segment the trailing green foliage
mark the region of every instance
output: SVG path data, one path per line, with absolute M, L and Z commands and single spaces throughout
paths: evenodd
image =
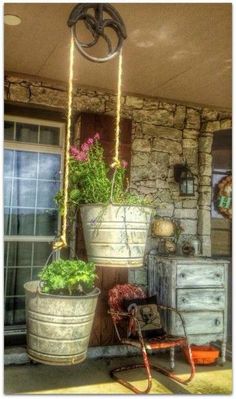
M 93 262 L 85 262 L 81 260 L 66 260 L 60 259 L 53 262 L 49 265 L 44 267 L 42 271 L 39 274 L 41 282 L 41 288 L 42 292 L 50 294 L 59 295 L 84 295 L 89 292 L 94 288 L 94 284 L 96 277 L 95 266 Z

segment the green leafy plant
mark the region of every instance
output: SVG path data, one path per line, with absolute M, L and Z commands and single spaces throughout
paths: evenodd
M 43 270 L 39 273 L 39 277 L 41 282 L 41 291 L 45 293 L 57 295 L 84 295 L 89 292 L 94 288 L 94 283 L 97 276 L 95 270 L 95 266 L 93 262 L 85 262 L 81 260 L 67 260 L 59 259 L 44 267 Z
M 70 149 L 69 172 L 69 198 L 68 203 L 69 213 L 69 217 L 73 218 L 80 204 L 108 204 L 111 199 L 113 203 L 120 205 L 150 205 L 150 201 L 128 191 L 126 174 L 127 172 L 127 162 L 123 160 L 115 170 L 108 166 L 104 159 L 104 151 L 99 140 L 101 138 L 97 132 L 93 138 L 89 138 L 86 142 L 82 144 L 80 148 L 73 146 Z M 63 213 L 63 193 L 61 190 L 56 196 L 56 200 L 60 208 L 61 213 Z

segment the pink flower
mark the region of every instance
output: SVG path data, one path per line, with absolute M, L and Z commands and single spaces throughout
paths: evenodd
M 78 156 L 79 152 L 79 151 L 75 146 L 71 146 L 70 149 L 70 154 L 75 157 Z
M 75 160 L 82 161 L 86 161 L 87 159 L 87 153 L 82 151 L 80 152 L 79 152 L 75 158 L 77 159 Z
M 94 138 L 89 138 L 87 141 L 88 146 L 89 145 L 92 145 L 94 140 L 92 139 Z
M 83 152 L 87 152 L 89 149 L 89 145 L 87 143 L 83 143 L 85 144 L 82 144 L 81 148 Z
M 94 140 L 100 140 L 100 134 L 97 132 L 94 136 Z
M 122 160 L 121 164 L 123 168 L 127 168 L 128 166 L 128 162 L 124 160 Z

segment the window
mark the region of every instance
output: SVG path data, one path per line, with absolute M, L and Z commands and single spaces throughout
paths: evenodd
M 29 280 L 37 279 L 38 273 L 46 261 L 51 252 L 51 246 L 52 242 L 59 231 L 59 221 L 58 212 L 54 197 L 60 188 L 63 150 L 62 146 L 64 125 L 60 123 L 7 116 L 4 123 L 4 137 L 5 141 L 4 152 L 4 243 L 5 248 L 4 255 L 5 311 L 5 323 L 6 329 L 14 329 L 25 324 L 24 283 Z

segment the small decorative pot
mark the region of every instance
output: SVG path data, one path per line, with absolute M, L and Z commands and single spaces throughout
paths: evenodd
M 199 256 L 201 253 L 201 243 L 200 239 L 196 237 L 197 238 L 195 238 L 191 240 L 191 244 L 194 249 L 194 256 Z

